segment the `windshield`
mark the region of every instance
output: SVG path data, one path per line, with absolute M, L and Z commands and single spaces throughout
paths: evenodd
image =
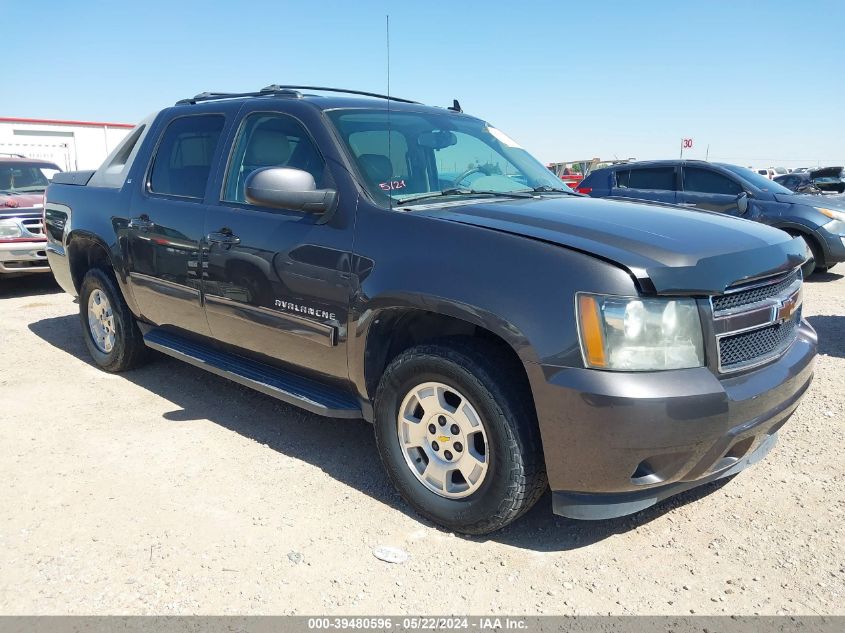
M 6 194 L 15 193 L 35 193 L 44 191 L 49 184 L 52 176 L 60 170 L 48 164 L 14 163 L 0 164 L 0 193 Z
M 331 110 L 328 114 L 376 201 L 383 205 L 410 204 L 442 196 L 458 196 L 511 195 L 519 198 L 519 192 L 548 191 L 573 192 L 566 185 L 538 161 L 502 132 L 482 121 L 450 112 L 390 112 L 383 110 L 355 110 Z
M 756 188 L 762 191 L 771 193 L 790 194 L 795 193 L 774 181 L 749 169 L 734 165 L 728 165 L 726 164 L 722 166 L 740 177 Z

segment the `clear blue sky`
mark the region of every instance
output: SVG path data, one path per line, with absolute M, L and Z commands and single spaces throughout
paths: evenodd
M 458 97 L 465 110 L 497 125 L 544 161 L 593 157 L 675 157 L 682 137 L 694 137 L 695 149 L 687 155 L 702 158 L 709 143 L 710 158 L 757 166 L 845 162 L 845 2 L 838 0 L 747 1 L 743 0 L 519 2 L 427 1 L 292 2 L 283 0 L 110 2 L 1 0 L 4 93 L 0 116 L 36 117 L 134 122 L 156 109 L 205 90 L 246 91 L 276 82 L 330 85 L 382 92 L 386 90 L 385 14 L 391 19 L 391 89 L 394 94 L 445 107 Z

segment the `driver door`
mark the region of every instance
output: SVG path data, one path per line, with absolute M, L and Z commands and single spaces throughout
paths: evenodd
M 299 370 L 336 378 L 348 376 L 344 342 L 351 292 L 350 266 L 354 223 L 347 220 L 354 214 L 354 198 L 340 196 L 338 210 L 328 221 L 305 211 L 263 207 L 246 201 L 244 182 L 254 170 L 270 167 L 288 167 L 310 172 L 319 188 L 335 188 L 334 181 L 320 150 L 302 123 L 291 114 L 268 110 L 260 103 L 244 109 L 217 203 L 209 205 L 205 220 L 204 292 L 207 321 L 215 339 L 237 348 L 238 352 L 274 364 L 296 366 Z

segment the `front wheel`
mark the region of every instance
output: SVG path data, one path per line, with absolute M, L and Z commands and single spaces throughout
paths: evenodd
M 802 267 L 802 272 L 804 279 L 806 279 L 815 272 L 826 272 L 827 268 L 823 266 L 823 255 L 821 250 L 813 239 L 801 234 L 795 236 L 802 238 L 812 255 L 812 259 L 807 261 Z
M 503 527 L 517 518 L 533 505 L 546 488 L 545 468 L 536 420 L 527 387 L 521 387 L 508 370 L 513 365 L 494 348 L 486 349 L 474 343 L 459 340 L 415 347 L 403 353 L 392 362 L 384 373 L 377 393 L 375 429 L 377 446 L 390 479 L 405 500 L 420 513 L 443 527 L 467 534 L 484 534 Z

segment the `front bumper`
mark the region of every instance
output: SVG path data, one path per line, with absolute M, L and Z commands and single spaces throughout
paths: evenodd
M 748 372 L 719 379 L 708 367 L 664 372 L 627 373 L 537 366 L 529 370 L 539 419 L 555 513 L 578 519 L 600 519 L 631 514 L 680 492 L 736 473 L 763 457 L 774 446 L 777 431 L 789 419 L 811 382 L 817 338 L 809 323 L 802 321 L 795 341 L 784 355 L 771 363 Z
M 834 220 L 818 228 L 818 232 L 822 240 L 825 260 L 824 265 L 828 266 L 845 261 L 845 222 Z
M 48 264 L 46 253 L 46 241 L 33 241 L 31 242 L 18 242 L 0 243 L 0 275 L 14 275 L 28 273 L 50 272 L 50 268 Z

